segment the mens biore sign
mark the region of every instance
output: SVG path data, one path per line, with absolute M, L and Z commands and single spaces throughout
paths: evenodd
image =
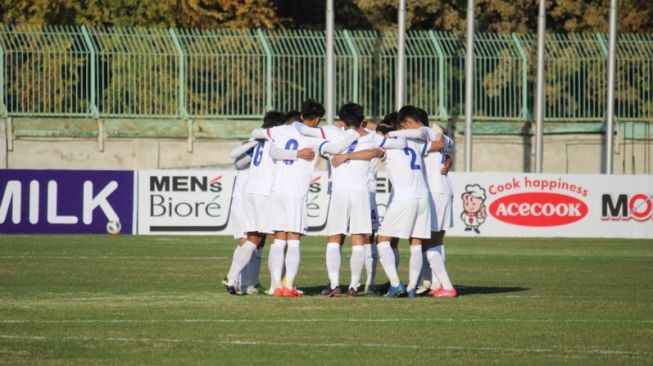
M 134 173 L 130 171 L 86 171 L 64 170 L 20 170 L 9 169 L 0 171 L 0 233 L 106 233 L 106 226 L 109 221 L 120 222 L 123 233 L 132 233 L 134 228 L 133 224 L 134 210 Z
M 227 230 L 231 200 L 235 177 L 234 171 L 190 170 L 160 170 L 156 171 L 138 171 L 138 234 L 197 234 L 201 235 L 218 234 L 227 234 Z

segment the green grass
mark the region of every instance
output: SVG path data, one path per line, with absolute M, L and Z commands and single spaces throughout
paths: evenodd
M 653 240 L 613 240 L 448 238 L 447 243 L 447 263 L 451 277 L 464 295 L 456 299 L 386 299 L 375 297 L 324 299 L 317 295 L 296 299 L 278 299 L 265 296 L 232 297 L 226 294 L 219 283 L 229 264 L 234 243 L 224 237 L 0 236 L 0 364 L 130 364 L 370 364 L 530 364 L 653 364 Z M 310 238 L 303 242 L 303 256 L 298 283 L 311 294 L 317 292 L 326 282 L 323 238 Z M 402 278 L 406 279 L 407 252 L 405 245 L 402 249 Z M 348 281 L 348 253 L 343 260 L 342 281 Z M 266 261 L 263 264 L 263 284 L 269 283 Z

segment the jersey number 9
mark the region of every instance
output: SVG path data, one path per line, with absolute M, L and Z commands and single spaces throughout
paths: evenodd
M 286 144 L 285 146 L 285 150 L 298 150 L 298 141 L 294 139 L 289 139 Z M 287 165 L 292 165 L 294 162 L 294 160 L 283 160 L 283 162 Z

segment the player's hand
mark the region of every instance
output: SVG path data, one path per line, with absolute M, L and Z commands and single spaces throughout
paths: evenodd
M 385 154 L 385 150 L 383 148 L 377 147 L 373 149 L 375 150 L 376 156 L 374 157 L 380 158 L 384 156 Z
M 297 158 L 309 161 L 312 161 L 315 157 L 315 152 L 313 149 L 309 148 L 303 148 L 303 149 L 297 151 Z
M 348 160 L 349 160 L 349 158 L 347 154 L 340 154 L 332 156 L 331 161 L 332 165 L 337 168 L 339 166 Z
M 452 166 L 453 161 L 452 161 L 451 157 L 447 157 L 447 158 L 443 164 L 443 166 L 441 169 L 441 174 L 443 175 L 447 175 Z

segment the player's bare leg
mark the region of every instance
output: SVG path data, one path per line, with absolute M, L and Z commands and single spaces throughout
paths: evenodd
M 340 297 L 341 293 L 339 285 L 339 275 L 342 258 L 341 250 L 344 240 L 344 236 L 339 234 L 328 236 L 327 240 L 326 257 L 326 264 L 330 285 L 322 291 L 322 295 L 326 297 Z

